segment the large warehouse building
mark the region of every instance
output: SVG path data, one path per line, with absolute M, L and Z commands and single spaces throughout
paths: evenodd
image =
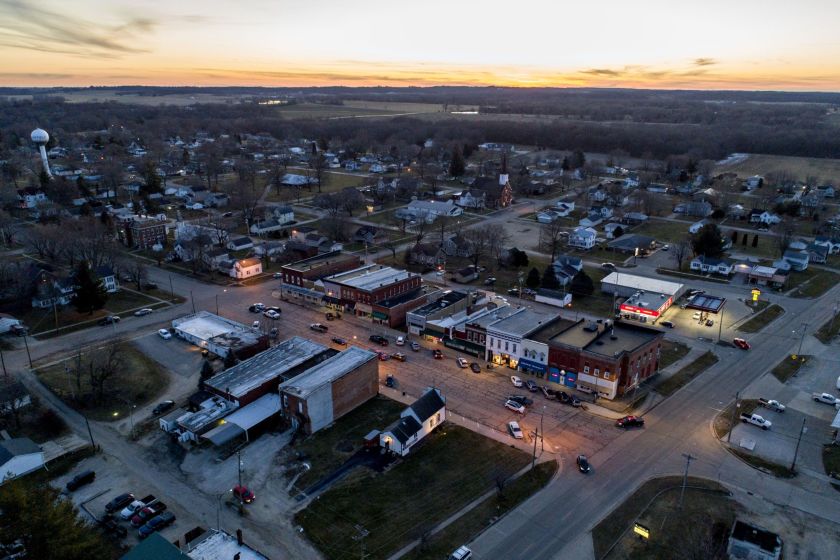
M 245 359 L 266 349 L 269 345 L 268 337 L 257 330 L 240 323 L 219 316 L 206 311 L 200 312 L 173 320 L 172 325 L 177 336 L 189 342 L 223 358 L 232 351 L 238 359 Z

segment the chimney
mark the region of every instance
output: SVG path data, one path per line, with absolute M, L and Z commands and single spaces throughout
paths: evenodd
M 237 529 L 236 534 L 237 540 L 237 544 L 241 547 L 243 544 L 243 538 L 242 531 L 241 529 Z

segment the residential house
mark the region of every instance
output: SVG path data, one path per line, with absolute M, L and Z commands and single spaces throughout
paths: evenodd
M 727 276 L 731 275 L 734 269 L 734 262 L 728 259 L 724 259 L 709 257 L 704 256 L 706 255 L 699 255 L 690 262 L 690 269 L 696 271 L 707 273 L 712 273 Z
M 783 254 L 782 259 L 789 263 L 793 271 L 803 271 L 808 268 L 809 260 L 809 253 L 789 250 Z
M 433 243 L 416 243 L 409 253 L 409 259 L 411 263 L 420 265 L 431 268 L 441 265 L 445 262 L 446 256 L 439 244 Z
M 448 256 L 451 257 L 455 256 L 467 258 L 473 254 L 472 244 L 461 234 L 454 234 L 443 241 L 442 248 L 443 252 Z
M 829 248 L 824 245 L 819 245 L 815 243 L 811 243 L 806 249 L 808 253 L 809 257 L 809 262 L 820 264 L 825 264 L 829 253 Z
M 269 213 L 273 216 L 275 220 L 282 224 L 289 224 L 295 220 L 294 212 L 292 207 L 287 205 L 277 205 L 270 208 Z
M 689 233 L 694 234 L 698 233 L 705 226 L 714 223 L 710 220 L 706 219 L 701 220 L 696 222 L 691 225 L 688 229 Z
M 29 438 L 13 438 L 15 439 L 0 440 L 0 481 L 4 482 L 40 469 L 44 466 L 44 454 L 41 448 Z
M 446 414 L 445 399 L 438 388 L 427 388 L 421 397 L 401 413 L 400 419 L 379 434 L 379 444 L 383 449 L 401 456 L 406 456 L 412 447 L 419 442 L 446 420 Z
M 311 185 L 315 180 L 303 175 L 288 173 L 281 178 L 280 183 L 285 186 L 299 187 Z
M 610 219 L 613 215 L 613 210 L 606 206 L 592 206 L 590 209 L 590 213 L 597 213 L 604 219 Z
M 604 202 L 608 197 L 607 192 L 600 187 L 598 187 L 589 191 L 589 197 L 591 201 L 600 202 Z
M 227 206 L 230 202 L 230 198 L 227 193 L 217 192 L 211 192 L 206 195 L 204 201 L 205 205 L 209 207 L 222 208 Z
M 570 202 L 558 201 L 555 205 L 555 212 L 557 212 L 559 216 L 564 217 L 568 216 L 574 211 L 575 207 L 575 202 Z
M 413 200 L 407 207 L 398 209 L 395 213 L 396 217 L 400 219 L 417 220 L 423 219 L 428 223 L 433 223 L 438 216 L 453 217 L 457 217 L 463 215 L 463 209 L 458 206 L 452 201 L 427 201 Z
M 224 261 L 232 261 L 226 248 L 211 248 L 204 252 L 202 256 L 202 260 L 205 265 L 212 270 L 216 270 L 220 269 L 220 264 Z
M 270 258 L 281 254 L 285 249 L 285 243 L 278 241 L 266 241 L 254 246 L 254 254 L 258 257 L 262 258 L 266 257 Z
M 593 248 L 596 242 L 597 232 L 590 227 L 585 227 L 581 226 L 574 229 L 568 239 L 568 245 L 575 248 L 588 250 Z
M 610 222 L 605 225 L 604 229 L 607 239 L 613 239 L 620 236 L 624 231 L 624 227 L 620 223 L 616 222 Z
M 459 283 L 468 283 L 478 279 L 479 275 L 478 271 L 474 266 L 470 265 L 455 272 L 453 276 L 453 280 Z
M 485 207 L 485 192 L 468 190 L 461 193 L 457 200 L 456 204 L 462 208 L 481 209 Z
M 52 272 L 41 268 L 34 267 L 31 270 L 31 281 L 35 287 L 31 302 L 31 306 L 35 308 L 49 308 L 55 305 L 62 306 L 70 303 L 75 293 L 75 283 L 73 279 L 69 277 L 60 278 Z
M 828 253 L 832 255 L 840 253 L 840 238 L 834 237 L 821 236 L 817 236 L 815 239 L 814 244 L 824 246 L 828 249 Z
M 107 293 L 116 293 L 120 288 L 118 279 L 113 269 L 108 266 L 100 266 L 95 269 L 94 273 L 101 281 Z
M 46 203 L 49 200 L 43 190 L 33 187 L 25 187 L 27 188 L 17 190 L 18 202 L 19 208 L 29 209 L 33 209 L 42 204 Z
M 484 208 L 496 209 L 506 207 L 511 204 L 513 197 L 513 191 L 510 183 L 508 174 L 502 173 L 495 179 L 488 177 L 477 177 L 470 188 L 470 192 L 477 196 L 481 196 L 475 193 L 484 193 Z
M 748 214 L 746 209 L 743 205 L 735 203 L 737 204 L 731 204 L 727 209 L 727 216 L 731 218 L 738 219 L 742 219 Z
M 629 212 L 624 214 L 622 218 L 622 222 L 631 225 L 636 225 L 648 222 L 649 216 L 641 212 Z
M 764 180 L 762 176 L 755 175 L 750 177 L 745 180 L 744 184 L 747 190 L 754 190 L 763 186 Z
M 707 201 L 690 201 L 683 204 L 684 211 L 683 213 L 688 216 L 703 217 L 707 217 L 711 215 L 713 211 L 712 205 Z
M 253 242 L 250 237 L 244 236 L 237 236 L 229 239 L 226 244 L 226 248 L 231 251 L 241 251 L 254 248 Z
M 369 225 L 365 225 L 358 228 L 353 235 L 353 241 L 356 242 L 365 243 L 371 245 L 381 242 L 387 238 L 387 233 L 381 228 Z
M 552 264 L 553 269 L 558 282 L 562 286 L 568 286 L 576 274 L 582 270 L 583 266 L 583 261 L 581 258 L 565 255 L 559 255 Z
M 583 218 L 579 222 L 579 226 L 587 228 L 593 228 L 602 223 L 603 222 L 603 218 L 600 213 L 595 211 L 591 211 Z
M 258 258 L 247 258 L 234 261 L 229 273 L 231 277 L 238 279 L 244 279 L 256 276 L 262 273 L 262 261 Z
M 727 558 L 734 560 L 781 560 L 783 543 L 779 535 L 757 526 L 736 519 L 731 530 L 727 546 Z
M 552 210 L 544 210 L 536 213 L 536 218 L 537 222 L 544 224 L 552 223 L 556 220 L 562 216 L 556 211 Z
M 275 218 L 270 217 L 262 220 L 257 220 L 251 225 L 249 230 L 251 234 L 258 235 L 262 235 L 273 232 L 281 231 L 286 227 L 283 221 L 281 222 Z
M 634 173 L 630 173 L 627 178 L 624 179 L 623 183 L 623 187 L 626 189 L 640 187 L 640 182 L 638 174 Z
M 816 187 L 818 193 L 824 198 L 835 198 L 836 192 L 832 185 L 821 185 Z
M 773 225 L 781 222 L 781 217 L 771 212 L 765 211 L 767 210 L 752 209 L 749 214 L 749 223 L 758 223 L 766 225 Z

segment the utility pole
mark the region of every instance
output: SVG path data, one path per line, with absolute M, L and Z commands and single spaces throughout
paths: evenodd
M 797 459 L 798 452 L 803 434 L 807 431 L 806 425 L 806 421 L 807 417 L 802 419 L 802 425 L 799 434 L 796 445 L 793 460 L 790 469 L 795 472 L 795 467 Z
M 169 274 L 170 292 L 170 299 L 173 300 L 174 300 L 174 292 L 172 278 L 171 274 Z
M 682 509 L 683 499 L 686 486 L 689 467 L 691 461 L 697 458 L 689 454 L 683 453 L 682 456 L 686 458 L 686 465 L 685 469 L 679 503 L 678 509 Z
M 720 312 L 720 316 L 718 320 L 719 323 L 718 344 L 721 342 L 722 329 L 724 314 L 724 308 L 722 307 Z
M 242 494 L 241 490 L 242 484 L 242 471 L 241 452 L 237 450 L 237 460 L 238 480 L 238 484 L 240 488 L 239 496 L 240 506 L 242 505 Z
M 534 435 L 534 446 L 532 458 L 532 470 L 535 466 L 536 456 L 537 441 L 537 437 L 538 439 L 540 435 L 539 430 L 535 430 Z
M 3 352 L 1 348 L 0 349 L 0 362 L 2 362 L 2 365 L 4 377 L 8 379 L 8 375 L 5 363 Z
M 802 355 L 801 354 L 802 345 L 804 341 L 804 336 L 805 336 L 808 325 L 808 323 L 803 322 L 802 325 L 802 331 L 798 348 L 797 353 L 798 356 Z
M 356 524 L 355 528 L 358 533 L 353 539 L 359 541 L 360 545 L 360 556 L 361 560 L 365 560 L 366 556 L 365 544 L 364 539 L 369 535 L 369 531 L 365 529 L 362 525 Z
M 540 442 L 540 447 L 541 453 L 544 452 L 544 436 L 543 423 L 545 410 L 546 406 L 544 404 L 543 407 L 540 422 L 540 435 L 541 433 Z
M 89 422 L 87 416 L 83 415 L 89 435 L 89 436 L 93 449 L 96 450 L 96 445 L 94 440 Z
M 195 314 L 196 313 L 195 304 L 193 296 L 193 290 L 190 290 L 190 299 L 191 301 L 193 314 Z
M 28 344 L 28 338 L 26 334 L 24 334 L 24 341 L 28 359 L 30 369 L 34 368 L 33 367 L 32 360 L 29 347 Z
M 727 435 L 727 443 L 731 442 L 731 433 L 734 428 L 736 424 L 736 419 L 737 411 L 739 407 L 739 392 L 736 392 L 735 399 L 735 406 L 733 407 L 733 411 L 730 429 Z

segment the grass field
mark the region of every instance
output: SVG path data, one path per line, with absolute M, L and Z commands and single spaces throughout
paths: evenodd
M 776 304 L 773 304 L 756 314 L 748 320 L 735 329 L 742 332 L 753 333 L 758 332 L 784 313 L 784 309 Z
M 840 332 L 840 320 L 833 318 L 821 326 L 815 334 L 814 336 L 823 343 L 826 344 L 830 343 L 833 338 L 837 336 L 838 332 Z
M 632 230 L 630 233 L 644 235 L 652 237 L 658 241 L 662 241 L 668 243 L 674 243 L 686 238 L 690 235 L 688 229 L 694 222 L 688 222 L 674 221 L 651 218 L 647 223 L 643 224 Z
M 669 340 L 663 340 L 661 345 L 659 370 L 667 367 L 686 356 L 690 352 L 690 348 L 686 344 Z
M 128 412 L 128 403 L 139 407 L 149 402 L 163 392 L 168 384 L 167 375 L 156 362 L 129 343 L 124 343 L 120 353 L 122 361 L 115 376 L 106 383 L 103 402 L 96 402 L 90 397 L 92 388 L 89 377 L 83 373 L 80 377 L 80 391 L 76 384 L 76 376 L 72 373 L 77 365 L 74 356 L 48 367 L 36 369 L 37 376 L 49 389 L 70 406 L 85 413 L 91 419 L 106 421 L 121 420 Z M 89 351 L 83 351 L 82 358 L 83 370 L 88 359 L 97 353 L 101 356 L 104 350 L 98 349 Z
M 840 274 L 826 270 L 811 267 L 801 272 L 790 272 L 787 288 L 797 288 L 790 293 L 791 297 L 804 298 L 809 298 L 818 297 L 837 284 L 840 279 Z
M 668 378 L 657 384 L 654 390 L 665 397 L 670 396 L 705 370 L 718 362 L 718 357 L 709 350 L 692 362 L 685 366 Z
M 540 464 L 506 486 L 501 494 L 488 498 L 469 512 L 426 541 L 402 558 L 410 560 L 439 560 L 446 557 L 464 543 L 468 542 L 497 518 L 505 514 L 530 496 L 544 487 L 557 471 L 558 463 L 552 460 Z
M 384 428 L 397 419 L 405 406 L 393 400 L 378 396 L 359 407 L 340 419 L 327 429 L 320 431 L 297 444 L 294 449 L 305 456 L 311 468 L 300 476 L 296 483 L 297 490 L 302 491 L 339 466 L 362 446 L 363 438 L 373 427 Z
M 719 166 L 715 168 L 715 173 L 735 172 L 744 177 L 755 175 L 765 176 L 770 173 L 784 171 L 791 173 L 792 177 L 799 181 L 804 181 L 807 176 L 812 175 L 818 177 L 821 183 L 830 183 L 837 184 L 840 180 L 840 159 L 828 159 L 754 154 L 750 154 L 748 158 L 736 164 Z
M 438 104 L 400 102 L 348 100 L 341 105 L 333 105 L 306 103 L 287 105 L 278 105 L 276 109 L 279 115 L 285 118 L 296 119 L 327 119 L 379 117 L 433 113 L 440 113 L 445 116 L 442 105 Z
M 149 106 L 168 105 L 184 106 L 198 104 L 229 104 L 242 102 L 243 95 L 221 95 L 205 93 L 159 95 L 141 95 L 134 93 L 121 93 L 114 91 L 85 90 L 83 91 L 58 92 L 54 94 L 63 98 L 69 103 L 106 102 L 117 102 L 126 104 L 143 105 Z M 8 96 L 20 99 L 32 99 L 31 95 Z
M 828 444 L 823 447 L 823 460 L 824 468 L 826 473 L 840 473 L 840 446 L 832 445 Z
M 483 437 L 462 427 L 446 424 L 425 438 L 424 443 L 398 464 L 381 474 L 373 476 L 358 472 L 326 492 L 295 516 L 295 522 L 302 527 L 306 536 L 330 560 L 359 558 L 358 525 L 369 531 L 365 539 L 366 559 L 384 559 L 412 540 L 420 537 L 438 523 L 515 473 L 530 462 L 529 455 L 512 447 Z
M 725 488 L 716 482 L 706 479 L 688 477 L 682 510 L 678 508 L 682 477 L 670 476 L 647 481 L 593 529 L 592 536 L 596 559 L 703 558 L 719 557 L 706 555 L 710 541 L 725 548 L 727 534 L 738 510 L 737 504 L 729 498 Z M 634 522 L 650 529 L 650 538 L 646 540 L 639 539 L 633 532 Z M 675 551 L 679 551 L 680 556 L 675 556 Z
M 734 428 L 733 419 L 736 413 L 740 413 L 751 414 L 758 406 L 758 401 L 750 399 L 743 399 L 738 401 L 737 406 L 735 402 L 730 403 L 727 407 L 716 416 L 713 423 L 713 428 L 718 439 L 724 438 Z M 736 418 L 735 423 L 739 422 Z

